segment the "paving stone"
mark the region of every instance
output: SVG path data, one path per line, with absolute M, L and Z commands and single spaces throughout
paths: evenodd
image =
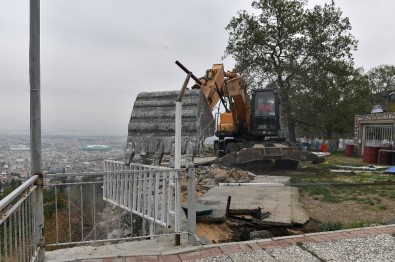
M 320 261 L 319 259 L 307 251 L 297 246 L 292 246 L 285 248 L 268 250 L 267 252 L 276 260 L 274 261 L 283 261 L 290 262 L 288 261 L 297 262 L 313 262 Z

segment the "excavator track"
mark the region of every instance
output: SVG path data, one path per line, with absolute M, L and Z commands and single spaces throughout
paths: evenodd
M 128 133 L 127 144 L 125 154 L 125 163 L 127 164 L 133 161 L 139 161 L 140 157 L 150 155 L 155 155 L 159 163 L 163 154 L 170 154 L 174 153 L 175 130 L 175 104 L 180 91 L 166 91 L 164 92 L 145 92 L 138 94 L 133 107 L 128 128 Z M 182 101 L 182 133 L 181 152 L 184 154 L 194 154 L 199 153 L 205 138 L 214 134 L 215 122 L 203 92 L 199 89 L 194 89 L 185 91 Z

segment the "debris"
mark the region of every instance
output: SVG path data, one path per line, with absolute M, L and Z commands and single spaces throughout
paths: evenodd
M 249 215 L 254 218 L 257 219 L 264 219 L 270 216 L 270 212 L 263 212 L 262 214 L 262 211 L 260 207 L 256 208 L 258 209 L 236 209 L 238 210 L 233 209 L 229 209 L 229 216 L 232 217 L 232 216 L 234 217 L 238 215 Z
M 206 245 L 213 244 L 213 241 L 212 241 L 206 237 L 204 236 L 198 236 L 199 240 L 199 243 L 203 245 Z
M 219 183 L 219 186 L 256 186 L 273 187 L 282 187 L 286 185 L 282 183 L 256 183 L 252 182 L 250 183 Z
M 389 167 L 385 166 L 347 166 L 339 165 L 335 167 L 339 169 L 331 169 L 330 172 L 333 173 L 358 173 L 375 172 L 375 173 L 385 171 L 383 170 Z
M 230 209 L 231 197 L 232 196 L 228 196 L 226 208 L 226 218 L 232 217 L 236 217 L 237 219 L 236 215 L 248 215 L 256 219 L 263 219 L 267 218 L 270 214 L 270 212 L 264 212 L 262 215 L 261 208 L 259 207 L 256 209 Z
M 342 169 L 347 169 L 358 170 L 362 170 L 375 171 L 385 169 L 389 167 L 387 166 L 377 166 L 373 165 L 367 166 L 348 166 L 338 165 L 335 167 Z
M 229 215 L 229 219 L 233 219 L 238 220 L 243 224 L 246 226 L 263 226 L 272 225 L 272 223 L 271 223 L 261 219 L 266 218 L 270 216 L 270 212 L 266 212 L 262 214 L 263 218 L 258 218 L 260 219 L 254 218 L 248 218 L 244 216 Z
M 331 169 L 330 172 L 333 173 L 362 173 L 371 172 L 373 171 L 365 170 L 367 171 L 357 170 L 352 170 L 336 169 Z
M 210 214 L 213 212 L 213 209 L 210 207 L 209 206 L 198 203 L 196 203 L 196 208 L 195 206 L 196 212 L 196 216 L 200 216 Z M 187 216 L 188 216 L 188 206 L 186 205 L 182 205 L 182 207 Z
M 327 156 L 331 154 L 332 153 L 326 152 L 310 152 L 313 154 L 321 158 Z
M 195 157 L 193 163 L 196 166 L 206 165 L 215 163 L 216 161 L 217 163 L 218 158 L 216 157 L 206 157 L 198 158 L 200 157 Z

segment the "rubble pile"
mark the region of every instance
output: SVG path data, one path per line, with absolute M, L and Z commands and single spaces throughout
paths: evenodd
M 234 168 L 221 167 L 216 164 L 212 164 L 211 166 L 199 166 L 195 168 L 196 178 L 196 193 L 198 197 L 203 194 L 211 188 L 220 184 L 218 183 L 232 183 L 236 182 L 241 183 L 245 183 L 249 182 L 254 179 L 255 175 L 250 172 L 241 170 L 242 169 Z M 183 197 L 186 193 L 187 179 L 186 172 L 182 177 L 182 184 L 183 200 L 187 198 Z

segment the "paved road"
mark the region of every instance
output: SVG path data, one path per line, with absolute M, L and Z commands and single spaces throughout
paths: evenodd
M 47 252 L 46 261 L 70 261 L 93 262 L 113 262 L 156 261 L 241 261 L 344 261 L 395 261 L 395 225 L 390 225 L 367 228 L 346 230 L 323 233 L 317 233 L 260 240 L 234 243 L 194 246 L 174 247 L 169 243 L 165 246 L 159 241 L 161 246 L 153 248 L 153 244 L 142 241 L 119 244 L 118 249 L 114 245 L 91 248 L 86 254 L 79 253 L 73 249 L 67 249 L 51 252 Z

